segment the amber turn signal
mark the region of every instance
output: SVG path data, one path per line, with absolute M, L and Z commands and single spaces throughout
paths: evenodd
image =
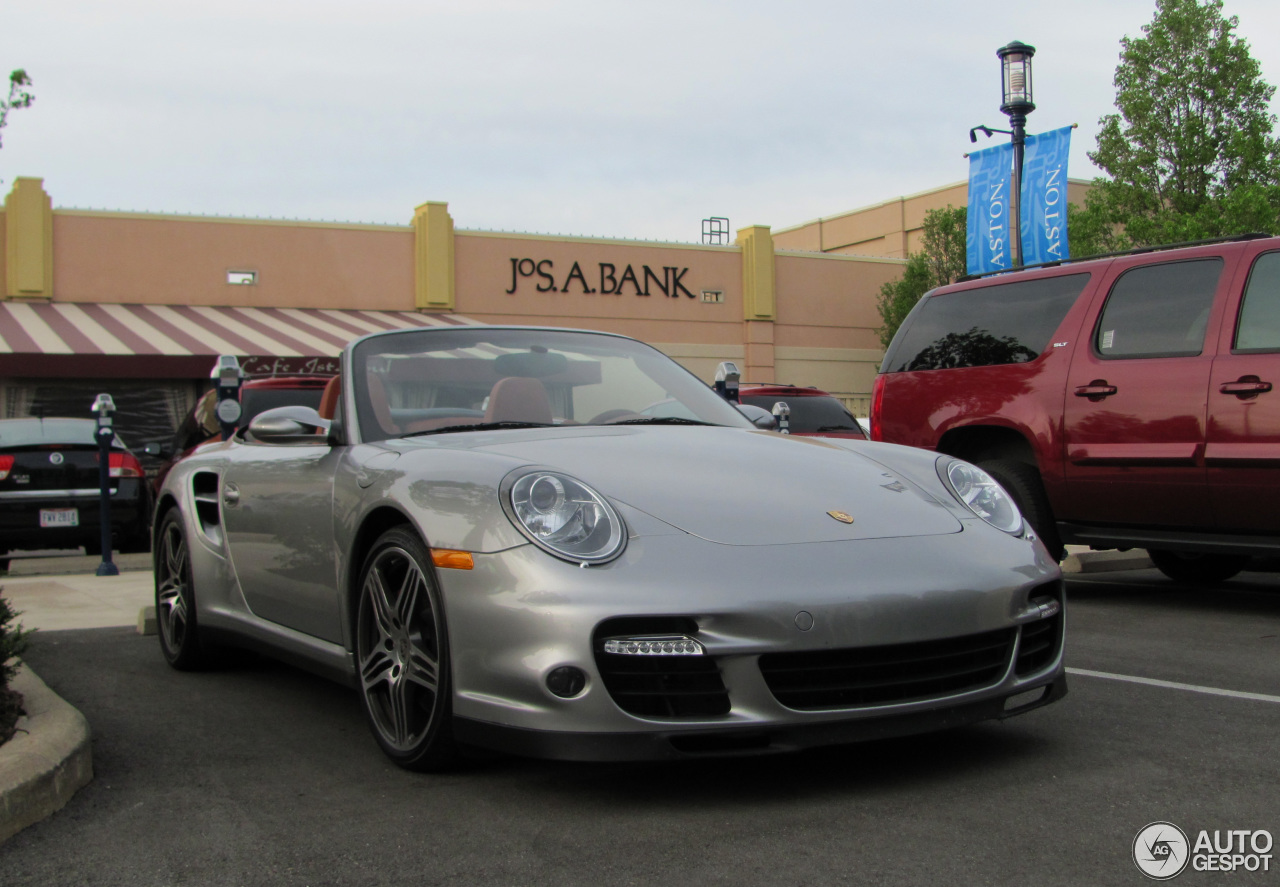
M 474 569 L 474 561 L 473 556 L 470 552 L 440 549 L 431 549 L 431 555 L 433 563 L 437 568 L 442 568 L 466 570 Z

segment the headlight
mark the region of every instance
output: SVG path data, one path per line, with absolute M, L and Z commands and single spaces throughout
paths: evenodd
M 576 563 L 602 563 L 619 555 L 626 542 L 625 528 L 619 515 L 603 497 L 585 484 L 561 472 L 541 469 L 524 469 L 506 477 L 503 483 L 503 506 L 519 530 L 533 542 L 554 555 Z
M 970 463 L 957 460 L 949 460 L 940 465 L 939 473 L 954 496 L 975 514 L 991 525 L 1007 533 L 1018 535 L 1023 531 L 1023 518 L 1014 501 L 991 475 Z

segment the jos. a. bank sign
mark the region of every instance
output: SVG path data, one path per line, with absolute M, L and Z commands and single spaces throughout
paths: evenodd
M 583 265 L 575 260 L 567 271 L 557 270 L 552 259 L 510 258 L 510 285 L 505 293 L 514 295 L 525 280 L 533 284 L 533 289 L 542 293 L 552 292 L 649 296 L 659 294 L 673 298 L 681 297 L 698 298 L 684 282 L 689 267 L 662 266 L 657 269 L 642 264 L 638 270 L 631 264 L 621 265 L 605 262 Z

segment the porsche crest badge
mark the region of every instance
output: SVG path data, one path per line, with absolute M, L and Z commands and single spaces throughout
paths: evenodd
M 827 511 L 827 514 L 833 518 L 843 523 L 850 524 L 854 523 L 854 518 L 850 515 L 841 511 L 835 511 Z

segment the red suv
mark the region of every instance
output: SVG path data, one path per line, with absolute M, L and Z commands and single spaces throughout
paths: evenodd
M 785 385 L 743 383 L 739 390 L 739 403 L 757 406 L 771 412 L 776 402 L 785 402 L 789 408 L 790 433 L 798 435 L 866 439 L 861 426 L 841 401 L 828 393 L 817 389 Z
M 886 353 L 873 393 L 871 438 L 935 449 L 979 464 L 1006 486 L 1050 550 L 1061 555 L 1064 542 L 1104 549 L 1147 548 L 1155 564 L 1172 579 L 1203 584 L 1222 581 L 1243 569 L 1252 555 L 1280 555 L 1280 392 L 1272 389 L 1280 380 L 1280 238 L 1251 236 L 1059 264 L 961 282 L 929 292 L 905 320 Z

